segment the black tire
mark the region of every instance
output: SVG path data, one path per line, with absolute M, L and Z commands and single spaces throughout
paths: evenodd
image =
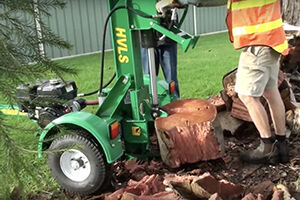
M 104 186 L 108 184 L 109 179 L 110 175 L 110 167 L 105 160 L 104 155 L 100 147 L 89 137 L 85 136 L 80 132 L 77 134 L 72 134 L 64 135 L 58 138 L 53 141 L 49 148 L 50 152 L 48 155 L 48 166 L 53 176 L 56 180 L 66 191 L 77 194 L 82 195 L 88 195 L 96 193 L 102 190 Z M 70 166 L 70 168 L 75 174 L 70 175 L 62 170 L 67 168 L 66 165 L 72 165 L 71 164 L 74 160 L 65 159 L 69 152 L 73 155 L 74 152 L 79 152 L 83 154 L 84 160 L 88 160 L 88 173 L 87 177 L 83 180 L 72 180 L 79 178 L 76 175 L 76 169 Z M 74 162 L 83 164 L 82 156 L 81 158 L 76 160 Z M 78 168 L 84 167 L 84 169 L 86 164 Z M 64 163 L 67 163 L 65 166 L 64 167 Z M 63 163 L 61 164 L 61 158 Z

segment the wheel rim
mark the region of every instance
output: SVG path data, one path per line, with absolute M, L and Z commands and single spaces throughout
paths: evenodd
M 81 182 L 87 179 L 91 173 L 91 169 L 90 162 L 85 154 L 84 154 L 80 151 L 75 149 L 71 149 L 62 153 L 61 157 L 60 158 L 60 166 L 62 171 L 67 177 L 73 181 L 77 182 Z

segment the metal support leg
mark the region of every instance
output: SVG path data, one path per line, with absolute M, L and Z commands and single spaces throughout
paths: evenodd
M 157 106 L 158 104 L 157 86 L 156 83 L 156 72 L 155 59 L 154 48 L 148 48 L 148 59 L 149 63 L 150 81 L 150 86 L 152 97 L 152 102 L 153 106 Z

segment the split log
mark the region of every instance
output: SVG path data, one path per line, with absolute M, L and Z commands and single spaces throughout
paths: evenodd
M 286 121 L 287 125 L 293 134 L 300 135 L 300 107 L 296 108 L 294 110 L 290 110 L 286 112 Z
M 234 90 L 235 85 L 236 81 L 236 76 L 237 70 L 235 69 L 229 72 L 230 73 L 225 74 L 222 81 L 224 89 L 222 92 L 222 97 L 225 102 L 225 103 L 228 108 L 226 109 L 231 111 L 231 115 L 236 118 L 239 119 L 250 122 L 252 122 L 252 120 L 246 107 L 242 101 L 239 98 L 237 94 Z M 282 71 L 280 71 L 278 77 L 278 84 L 281 96 L 284 102 L 290 102 L 290 95 L 289 84 L 287 83 L 286 76 Z M 267 111 L 269 109 L 266 101 L 262 96 L 261 101 Z M 271 117 L 269 114 L 269 118 L 271 119 Z
M 104 200 L 149 200 L 153 199 L 162 200 L 167 200 L 172 199 L 177 200 L 181 200 L 181 198 L 177 196 L 174 192 L 165 192 L 166 187 L 163 184 L 163 178 L 158 175 L 153 175 L 149 176 L 146 176 L 141 180 L 137 182 L 137 181 L 130 180 L 127 185 L 127 187 L 123 188 L 120 189 L 111 194 L 104 197 Z
M 285 185 L 281 184 L 279 184 L 275 186 L 274 189 L 273 199 L 275 200 L 279 199 L 277 200 L 296 200 L 290 193 L 288 189 Z M 281 192 L 281 196 L 280 194 Z
M 214 120 L 217 114 L 215 106 L 209 103 L 208 101 L 199 99 L 186 99 L 184 100 L 179 100 L 166 105 L 161 108 L 170 115 L 167 117 L 163 117 L 155 119 L 155 125 L 160 151 L 161 157 L 164 163 L 170 167 L 175 168 L 179 167 L 183 164 L 216 159 L 222 156 L 222 146 L 224 146 L 224 141 L 222 131 L 214 129 Z
M 281 70 L 286 74 L 287 78 L 288 81 L 291 87 L 292 92 L 294 96 L 294 99 L 290 99 L 294 102 L 300 102 L 300 55 L 300 36 L 293 39 L 292 43 L 294 44 L 289 48 L 289 54 L 281 58 Z
M 239 197 L 243 194 L 244 190 L 242 186 L 234 184 L 224 180 L 219 181 L 212 176 L 208 173 L 204 173 L 203 175 L 199 176 L 184 176 L 170 175 L 165 177 L 164 185 L 171 185 L 173 189 L 177 191 L 184 199 L 208 199 L 214 196 L 219 196 L 219 199 L 228 200 L 233 199 Z M 217 193 L 217 195 L 214 194 Z

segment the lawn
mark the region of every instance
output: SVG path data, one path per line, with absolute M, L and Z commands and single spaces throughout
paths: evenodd
M 185 53 L 182 51 L 180 46 L 178 46 L 178 73 L 179 85 L 181 93 L 181 98 L 187 98 L 191 97 L 204 98 L 218 93 L 222 88 L 222 76 L 227 72 L 236 67 L 238 63 L 239 51 L 234 50 L 231 43 L 229 42 L 227 33 L 199 37 L 200 38 L 197 45 L 194 49 L 190 49 Z M 78 76 L 65 76 L 65 78 L 75 80 L 79 88 L 79 92 L 88 92 L 97 89 L 99 82 L 99 77 L 100 59 L 99 54 L 94 54 L 92 55 L 84 56 L 58 61 L 62 63 L 78 70 Z M 112 74 L 114 69 L 113 58 L 112 52 L 105 52 L 105 80 L 108 80 Z M 160 76 L 162 76 L 162 72 L 160 70 Z
M 239 52 L 233 49 L 232 45 L 228 40 L 227 33 L 212 35 L 200 37 L 197 46 L 184 54 L 179 45 L 178 50 L 178 75 L 181 98 L 206 98 L 210 96 L 218 94 L 222 87 L 222 78 L 225 73 L 236 67 L 238 62 Z M 10 184 L 14 185 L 18 183 L 18 179 L 22 179 L 25 184 L 19 186 L 25 188 L 25 191 L 34 193 L 40 191 L 44 193 L 51 192 L 59 192 L 58 186 L 49 174 L 46 164 L 45 159 L 38 159 L 35 153 L 29 153 L 24 150 L 25 155 L 21 158 L 20 163 L 23 163 L 18 172 L 19 176 L 14 178 L 14 181 L 7 179 L 5 174 L 0 174 L 0 180 L 7 180 L 5 181 L 0 181 L 0 200 L 3 194 L 1 188 Z M 69 66 L 77 70 L 78 74 L 75 76 L 66 75 L 64 78 L 68 80 L 75 80 L 79 89 L 79 93 L 92 91 L 98 88 L 99 82 L 100 57 L 98 53 L 92 55 L 84 56 L 61 60 L 57 61 Z M 36 150 L 38 140 L 35 129 L 37 127 L 34 122 L 30 121 L 25 117 L 12 117 L 6 117 L 7 124 L 14 127 L 10 133 L 12 138 L 16 139 L 17 143 L 20 147 L 32 150 Z M 114 71 L 113 56 L 112 52 L 107 52 L 105 58 L 105 80 L 108 80 Z M 10 167 L 5 156 L 5 151 L 0 151 L 0 167 L 5 168 Z M 29 176 L 25 169 L 29 169 L 35 175 Z

